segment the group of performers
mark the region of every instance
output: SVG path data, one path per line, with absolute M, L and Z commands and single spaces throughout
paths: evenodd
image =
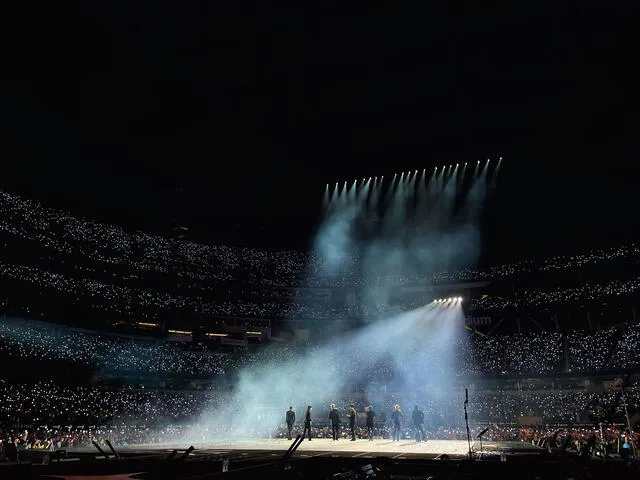
M 416 404 L 411 414 L 416 442 L 426 441 L 425 432 L 423 427 L 424 421 L 424 414 Z M 401 431 L 401 423 L 404 418 L 404 414 L 401 409 L 400 404 L 396 404 L 393 411 L 390 416 L 393 441 L 400 441 Z M 339 441 L 339 431 L 341 423 L 341 414 L 335 404 L 331 404 L 328 417 L 331 427 L 333 441 Z M 347 415 L 350 431 L 351 441 L 356 441 L 356 424 L 357 412 L 354 404 L 350 404 L 347 408 Z M 376 413 L 371 405 L 365 407 L 367 437 L 369 441 L 373 441 L 374 421 Z M 303 438 L 307 437 L 310 442 L 312 438 L 311 428 L 312 424 L 312 406 L 308 405 L 305 413 L 304 420 Z M 296 415 L 291 405 L 285 415 L 285 421 L 287 426 L 288 440 L 292 440 L 292 432 L 296 419 Z

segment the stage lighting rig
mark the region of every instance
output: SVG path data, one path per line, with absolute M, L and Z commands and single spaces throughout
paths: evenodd
M 445 298 L 435 299 L 432 301 L 435 303 L 453 303 L 457 302 L 458 303 L 462 303 L 463 299 L 462 297 L 447 297 L 449 298 Z

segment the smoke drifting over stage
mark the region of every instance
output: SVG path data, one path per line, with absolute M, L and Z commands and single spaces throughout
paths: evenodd
M 480 222 L 483 205 L 499 171 L 500 161 L 494 160 L 475 164 L 452 165 L 435 169 L 432 173 L 415 171 L 395 175 L 390 179 L 366 179 L 327 186 L 324 197 L 324 218 L 314 241 L 315 265 L 310 267 L 305 280 L 309 286 L 331 283 L 340 286 L 339 280 L 354 256 L 360 258 L 361 286 L 351 300 L 358 311 L 392 311 L 395 304 L 407 303 L 394 286 L 400 278 L 407 279 L 472 266 L 477 262 L 480 251 Z M 290 404 L 296 409 L 297 423 L 302 422 L 307 405 L 313 405 L 313 418 L 326 420 L 329 405 L 335 402 L 344 413 L 344 403 L 356 398 L 355 391 L 364 391 L 366 398 L 380 414 L 391 413 L 382 402 L 384 390 L 373 373 L 381 363 L 391 367 L 389 374 L 393 391 L 405 392 L 399 400 L 408 418 L 414 404 L 423 405 L 451 397 L 451 405 L 462 413 L 462 399 L 453 386 L 456 354 L 453 347 L 464 326 L 462 301 L 433 302 L 436 293 L 423 290 L 424 297 L 414 310 L 379 316 L 357 330 L 352 330 L 312 347 L 295 359 L 246 369 L 240 374 L 233 401 L 204 414 L 200 423 L 214 431 L 217 425 L 232 423 L 239 437 L 257 427 L 268 432 L 284 422 L 284 413 Z

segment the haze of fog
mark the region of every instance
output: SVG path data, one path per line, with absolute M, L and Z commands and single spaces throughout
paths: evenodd
M 462 412 L 463 387 L 454 387 L 456 352 L 452 350 L 465 325 L 461 302 L 433 303 L 435 293 L 424 290 L 424 304 L 418 308 L 390 316 L 384 313 L 372 316 L 365 326 L 309 346 L 292 360 L 275 360 L 267 364 L 245 368 L 241 373 L 231 401 L 204 412 L 199 423 L 214 432 L 218 425 L 232 424 L 238 438 L 258 429 L 268 434 L 284 422 L 284 414 L 289 405 L 294 406 L 298 422 L 302 422 L 307 405 L 313 405 L 313 419 L 326 421 L 330 403 L 336 403 L 344 415 L 348 403 L 357 402 L 362 412 L 363 401 L 373 404 L 379 415 L 392 413 L 382 401 L 387 393 L 374 374 L 383 364 L 392 378 L 388 386 L 399 394 L 398 400 L 408 414 L 412 406 L 450 398 L 454 412 Z M 488 162 L 469 167 L 453 165 L 438 169 L 430 175 L 416 171 L 395 175 L 388 184 L 382 179 L 364 179 L 325 188 L 324 219 L 316 237 L 313 254 L 318 261 L 306 272 L 304 280 L 310 285 L 338 283 L 346 267 L 354 264 L 354 257 L 359 259 L 358 293 L 351 297 L 352 307 L 364 312 L 388 312 L 404 303 L 395 286 L 399 279 L 412 279 L 474 265 L 480 253 L 479 223 L 484 202 L 501 164 L 492 165 Z M 342 331 L 339 318 L 327 320 L 335 331 Z M 362 399 L 357 391 L 365 392 Z

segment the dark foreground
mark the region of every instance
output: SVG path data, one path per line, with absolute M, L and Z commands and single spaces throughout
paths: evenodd
M 484 478 L 557 479 L 640 478 L 640 466 L 633 461 L 626 465 L 618 458 L 593 458 L 565 452 L 551 452 L 520 442 L 487 443 L 481 456 L 478 445 L 473 445 L 473 460 L 469 459 L 468 450 L 462 455 L 458 444 L 439 440 L 428 445 L 411 442 L 332 442 L 328 440 L 300 443 L 274 439 L 266 443 L 260 442 L 248 443 L 240 442 L 203 445 L 196 448 L 129 448 L 116 451 L 81 450 L 57 453 L 32 451 L 26 461 L 13 464 L 0 464 L 0 479 L 74 480 L 93 479 L 154 479 L 201 480 L 217 478 L 240 479 L 279 478 L 284 479 L 304 478 L 305 480 L 374 478 L 379 479 L 445 479 Z

